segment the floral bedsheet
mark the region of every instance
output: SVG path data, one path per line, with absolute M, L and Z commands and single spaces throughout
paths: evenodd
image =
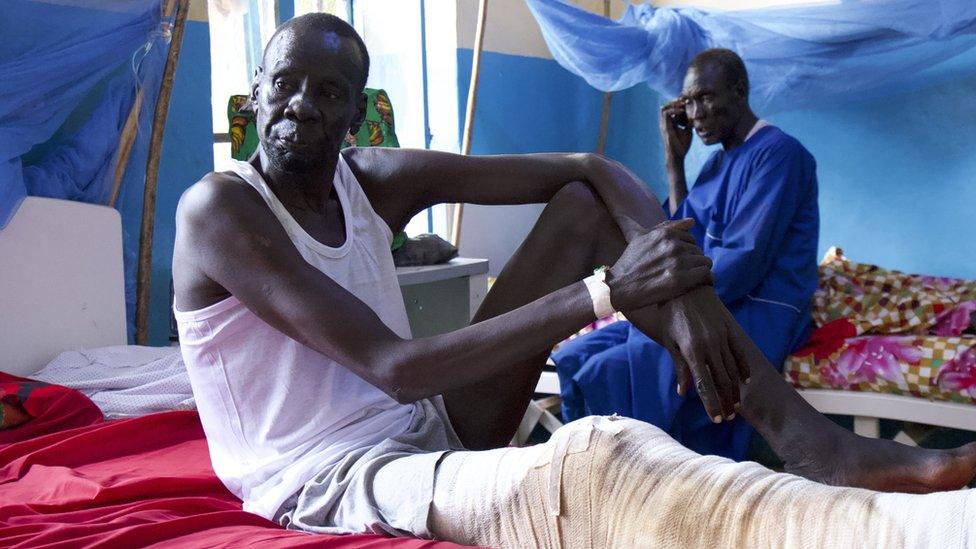
M 819 287 L 815 295 L 813 316 L 818 328 L 805 347 L 788 358 L 784 366 L 784 376 L 797 387 L 865 391 L 907 395 L 934 400 L 976 404 L 976 282 L 957 279 L 905 274 L 851 261 L 834 247 L 821 262 Z

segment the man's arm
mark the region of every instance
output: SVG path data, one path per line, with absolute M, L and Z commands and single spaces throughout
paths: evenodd
M 632 273 L 645 273 L 650 281 L 655 270 L 645 263 L 659 253 L 631 245 L 665 219 L 658 202 L 640 180 L 620 164 L 597 155 L 538 154 L 467 157 L 431 151 L 351 149 L 346 156 L 378 212 L 396 231 L 423 207 L 440 202 L 466 202 L 486 204 L 515 204 L 547 201 L 566 183 L 581 180 L 588 182 L 604 202 L 630 246 L 610 269 L 611 300 L 616 308 L 624 312 L 641 329 L 656 334 L 659 342 L 668 346 L 675 356 L 682 356 L 682 379 L 693 377 L 700 383 L 699 390 L 711 415 L 728 416 L 739 397 L 735 378 L 748 378 L 748 364 L 737 359 L 737 343 L 729 340 L 727 331 L 712 310 L 719 301 L 671 293 L 684 304 L 663 309 L 667 320 L 657 320 L 661 315 L 656 306 L 632 306 L 620 295 Z M 664 288 L 646 284 L 638 295 L 653 302 L 662 303 L 667 299 L 659 299 Z M 689 254 L 701 253 L 696 247 Z
M 414 340 L 402 339 L 386 326 L 367 305 L 303 259 L 257 193 L 245 185 L 211 177 L 191 187 L 182 197 L 177 213 L 177 252 L 182 266 L 191 265 L 209 279 L 232 294 L 259 317 L 283 333 L 333 359 L 399 401 L 408 402 L 467 385 L 499 373 L 525 357 L 541 353 L 595 317 L 589 294 L 582 282 L 571 284 L 516 310 L 448 334 Z M 620 306 L 641 306 L 651 294 L 665 300 L 706 283 L 710 276 L 707 262 L 695 261 L 679 234 L 688 232 L 665 226 L 634 240 L 630 254 L 639 268 L 617 275 L 626 280 L 615 294 Z M 177 269 L 178 287 L 184 284 Z M 636 258 L 651 257 L 641 263 Z
M 666 159 L 666 169 L 669 185 L 669 199 L 668 203 L 669 215 L 675 215 L 688 194 L 688 190 L 685 176 L 684 163 L 684 159 L 674 159 L 670 157 Z
M 657 202 L 645 184 L 621 164 L 598 155 L 550 153 L 518 155 L 466 156 L 427 150 L 362 148 L 343 151 L 378 214 L 396 231 L 402 229 L 412 216 L 425 208 L 438 203 L 468 203 L 488 205 L 546 203 L 565 185 L 574 181 L 584 181 L 590 184 L 606 205 L 628 242 L 664 220 L 659 208 L 647 207 Z
M 684 165 L 684 161 L 692 139 L 692 128 L 685 114 L 685 104 L 681 98 L 663 105 L 660 112 L 659 125 L 665 152 L 665 164 L 669 185 L 669 205 L 670 215 L 674 215 L 688 194 Z M 684 124 L 678 124 L 683 120 Z

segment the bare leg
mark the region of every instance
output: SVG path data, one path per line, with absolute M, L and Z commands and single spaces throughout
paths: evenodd
M 725 319 L 737 338 L 745 344 L 751 371 L 751 384 L 741 386 L 741 413 L 762 435 L 785 464 L 789 472 L 827 484 L 858 487 L 884 491 L 923 493 L 962 488 L 976 475 L 976 443 L 948 451 L 914 448 L 891 441 L 860 437 L 834 423 L 810 406 L 786 381 L 744 332 L 724 306 L 715 298 L 714 303 L 715 320 Z M 646 310 L 625 311 L 630 321 L 639 328 L 651 321 Z
M 532 230 L 504 268 L 473 319 L 474 323 L 508 312 L 588 276 L 599 265 L 613 263 L 625 247 L 625 240 L 599 198 L 585 183 L 575 183 L 566 186 L 550 201 Z M 443 395 L 453 426 L 467 448 L 484 449 L 507 445 L 514 434 L 535 388 L 548 354 L 547 350 L 513 367 L 503 375 Z M 660 220 L 664 220 L 663 211 L 655 204 Z
M 814 480 L 838 486 L 854 486 L 877 490 L 919 493 L 958 489 L 965 486 L 976 473 L 976 442 L 948 451 L 920 449 L 885 440 L 870 439 L 858 436 L 838 426 L 812 408 L 772 367 L 758 348 L 746 337 L 753 381 L 742 388 L 743 415 L 762 434 L 785 463 L 787 471 Z
M 742 388 L 742 414 L 764 436 L 792 472 L 824 483 L 892 491 L 927 492 L 961 487 L 976 475 L 976 443 L 949 451 L 917 449 L 891 442 L 860 437 L 838 426 L 810 407 L 770 364 L 716 299 L 715 315 L 725 317 L 743 340 L 748 341 L 752 382 Z M 502 314 L 587 276 L 594 266 L 614 263 L 626 244 L 602 202 L 587 185 L 579 183 L 568 186 L 552 200 L 525 241 L 505 267 L 474 319 L 474 323 Z M 465 445 L 475 450 L 506 445 L 516 430 L 543 367 L 547 353 L 541 353 L 513 367 L 508 373 L 443 395 L 454 426 Z M 642 326 L 641 311 L 625 311 L 638 329 Z M 660 220 L 665 219 L 657 203 L 647 205 Z

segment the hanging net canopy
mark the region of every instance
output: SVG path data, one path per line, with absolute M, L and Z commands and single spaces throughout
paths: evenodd
M 7 225 L 25 196 L 40 196 L 108 205 L 114 193 L 126 227 L 132 227 L 131 219 L 140 217 L 147 151 L 155 102 L 165 62 L 172 21 L 164 21 L 159 0 L 4 0 L 0 6 L 0 35 L 5 39 L 0 58 L 0 230 Z M 138 229 L 124 231 L 127 301 L 130 314 L 134 300 L 134 259 L 138 236 Z M 127 120 L 135 134 L 126 170 L 119 169 L 119 188 L 114 190 L 120 158 L 120 138 Z
M 5 0 L 0 11 L 0 34 L 5 38 L 0 58 L 0 148 L 0 227 L 6 225 L 23 196 L 31 195 L 99 203 L 107 203 L 120 134 L 139 87 L 158 83 L 166 47 L 153 47 L 164 38 L 160 18 L 160 0 Z M 148 109 L 143 105 L 142 113 L 151 113 L 151 103 Z
M 708 11 L 692 8 L 657 8 L 647 4 L 629 5 L 620 20 L 615 21 L 586 11 L 560 0 L 526 0 L 555 59 L 566 69 L 584 78 L 590 85 L 603 91 L 619 91 L 643 82 L 665 97 L 679 96 L 686 67 L 695 54 L 707 48 L 721 47 L 733 50 L 743 58 L 750 74 L 751 102 L 756 111 L 765 113 L 855 94 L 898 91 L 960 68 L 961 63 L 972 69 L 974 55 L 962 56 L 976 47 L 976 3 L 972 0 L 860 0 L 733 11 Z

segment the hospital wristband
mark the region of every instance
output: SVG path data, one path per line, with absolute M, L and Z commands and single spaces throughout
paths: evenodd
M 583 280 L 592 301 L 594 313 L 597 319 L 605 318 L 614 315 L 616 311 L 610 301 L 610 287 L 605 283 L 606 269 L 602 267 L 593 273 L 593 275 L 588 277 Z

